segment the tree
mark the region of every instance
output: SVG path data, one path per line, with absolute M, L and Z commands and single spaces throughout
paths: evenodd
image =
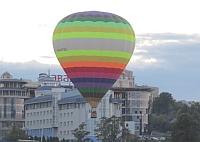
M 73 133 L 72 133 L 77 140 L 77 142 L 82 142 L 83 138 L 87 135 L 91 133 L 85 130 L 85 128 L 86 124 L 84 123 L 83 123 L 79 125 L 79 127 L 74 130 Z
M 128 141 L 130 137 L 130 130 L 125 127 L 125 124 L 121 117 L 111 116 L 113 117 L 108 118 L 104 117 L 103 116 L 99 122 L 96 122 L 96 129 L 93 131 L 95 131 L 95 135 L 99 138 L 106 142 L 123 141 L 125 140 Z
M 46 142 L 44 135 L 43 134 L 42 141 L 42 142 Z
M 153 102 L 153 113 L 158 114 L 163 114 L 170 115 L 173 110 L 175 106 L 175 101 L 172 96 L 173 95 L 167 92 L 162 92 Z
M 186 113 L 183 113 L 177 118 L 177 121 L 174 125 L 172 131 L 172 142 L 199 142 L 198 124 L 198 122 L 194 119 L 188 114 Z
M 28 139 L 28 135 L 26 134 L 24 130 L 22 130 L 18 127 L 14 125 L 11 130 L 10 130 L 8 134 L 4 139 L 10 141 L 17 141 L 19 139 L 24 139 L 22 140 Z

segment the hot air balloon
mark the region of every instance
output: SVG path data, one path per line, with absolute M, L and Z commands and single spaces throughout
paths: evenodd
M 71 14 L 63 18 L 56 26 L 53 33 L 53 45 L 56 56 L 60 64 L 71 81 L 79 91 L 87 102 L 91 105 L 92 108 L 96 108 L 103 97 L 116 81 L 124 70 L 132 55 L 135 47 L 135 35 L 133 30 L 129 22 L 122 17 L 115 14 L 105 12 L 95 11 L 85 11 Z M 96 117 L 94 114 L 92 117 Z

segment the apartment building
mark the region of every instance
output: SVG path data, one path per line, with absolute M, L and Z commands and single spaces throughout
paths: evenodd
M 21 79 L 14 79 L 10 73 L 6 71 L 6 72 L 1 75 L 0 80 L 0 139 L 4 138 L 8 133 L 12 125 L 15 125 L 22 128 L 24 125 L 25 120 L 24 115 L 24 101 L 30 98 L 30 92 L 24 87 L 27 82 Z

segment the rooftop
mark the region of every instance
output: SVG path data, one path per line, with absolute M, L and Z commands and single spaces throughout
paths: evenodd
M 0 83 L 3 82 L 18 82 L 25 83 L 26 85 L 27 82 L 21 79 L 11 79 L 7 78 L 9 79 L 0 79 Z
M 154 90 L 155 89 L 151 87 L 141 86 L 137 86 L 135 87 L 130 88 L 116 87 L 112 87 L 110 90 L 122 92 L 125 91 L 146 91 L 150 92 Z
M 78 94 L 77 96 L 77 89 L 76 91 L 75 89 L 74 94 L 69 94 L 73 92 L 74 91 L 69 91 L 70 93 L 64 98 L 60 98 L 62 99 L 58 100 L 57 104 L 59 105 L 61 104 L 76 103 L 86 103 L 86 102 L 82 95 Z M 43 95 L 45 96 L 41 96 L 31 99 L 25 101 L 24 104 L 30 104 L 44 102 L 52 101 L 52 95 Z M 122 103 L 122 101 L 118 99 L 110 98 L 110 102 L 113 103 Z M 72 95 L 74 96 L 71 96 Z
M 45 102 L 52 101 L 52 95 L 46 95 L 44 96 L 40 96 L 32 99 L 26 100 L 25 100 L 24 104 L 31 104 L 36 103 Z
M 3 87 L 1 88 L 0 89 L 0 90 L 4 90 L 15 91 L 26 91 L 26 89 L 20 88 L 11 88 Z
M 6 70 L 6 72 L 1 75 L 3 76 L 13 76 L 8 72 Z
M 36 91 L 43 90 L 51 90 L 53 88 L 64 88 L 60 86 L 41 86 L 37 88 Z

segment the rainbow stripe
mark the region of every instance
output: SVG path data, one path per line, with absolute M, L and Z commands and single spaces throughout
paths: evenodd
M 117 15 L 105 12 L 91 11 L 86 11 L 72 14 L 67 16 L 60 21 L 55 28 L 53 35 L 53 44 L 55 53 L 61 65 L 68 76 L 86 100 L 90 103 L 91 107 L 96 108 L 98 104 L 101 99 L 112 86 L 116 81 L 122 72 L 125 68 L 131 57 L 134 50 L 135 44 L 135 35 L 133 30 L 130 24 L 123 18 Z

